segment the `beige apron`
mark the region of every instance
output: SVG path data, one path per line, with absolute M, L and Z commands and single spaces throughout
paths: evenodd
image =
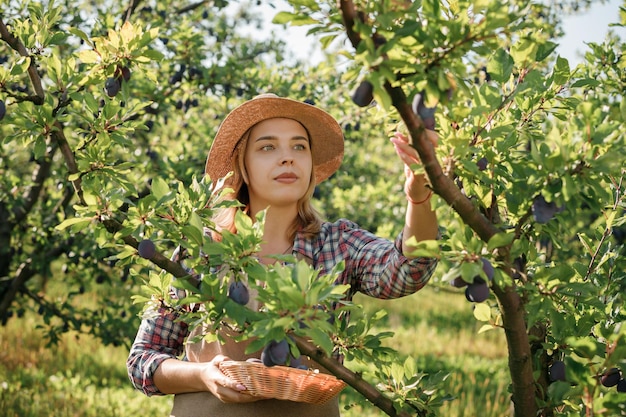
M 177 394 L 174 398 L 174 406 L 169 417 L 292 417 L 340 417 L 337 396 L 322 405 L 318 405 L 278 400 L 261 400 L 257 402 L 236 404 L 230 403 L 223 403 L 208 392 L 197 392 L 199 393 Z
M 248 403 L 224 403 L 209 392 L 199 392 L 174 395 L 174 402 L 170 417 L 291 417 L 340 417 L 338 395 L 321 405 L 272 399 Z M 225 337 L 226 343 L 200 341 L 186 344 L 186 352 L 187 360 L 194 362 L 209 362 L 218 354 L 224 355 L 233 360 L 242 361 L 251 358 L 260 358 L 260 352 L 249 354 L 244 353 L 248 342 L 237 343 L 230 337 Z M 306 365 L 318 369 L 322 372 L 329 373 L 319 365 L 307 359 L 302 362 Z M 251 291 L 251 300 L 247 307 L 256 308 L 254 295 Z M 191 332 L 188 340 L 193 340 L 195 336 L 199 334 L 199 330 Z M 227 332 L 222 330 L 223 335 L 228 336 Z

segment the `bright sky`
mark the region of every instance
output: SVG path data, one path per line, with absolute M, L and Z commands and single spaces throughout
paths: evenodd
M 568 59 L 570 63 L 575 62 L 580 62 L 580 57 L 589 48 L 584 44 L 589 42 L 598 43 L 602 43 L 609 29 L 612 29 L 622 40 L 626 41 L 626 28 L 622 27 L 614 27 L 609 28 L 609 23 L 620 23 L 619 10 L 620 4 L 626 9 L 626 1 L 622 0 L 610 0 L 607 4 L 592 6 L 591 10 L 584 15 L 566 18 L 564 21 L 564 31 L 566 35 L 561 41 L 558 51 L 560 55 Z
M 581 61 L 581 57 L 588 48 L 585 44 L 589 42 L 600 43 L 604 40 L 608 32 L 610 23 L 619 23 L 619 8 L 621 3 L 626 9 L 626 0 L 611 0 L 606 4 L 592 6 L 591 10 L 585 14 L 580 16 L 569 17 L 564 20 L 564 30 L 566 35 L 561 40 L 557 52 L 570 61 L 570 65 L 574 66 Z M 296 57 L 304 59 L 323 59 L 319 49 L 317 41 L 305 38 L 307 27 L 290 27 L 286 28 L 288 36 L 286 40 L 290 50 Z M 263 8 L 266 17 L 270 22 L 277 10 L 284 9 L 280 5 L 277 9 Z M 621 39 L 626 40 L 626 27 L 612 27 L 612 29 Z M 289 9 L 285 6 L 284 10 Z

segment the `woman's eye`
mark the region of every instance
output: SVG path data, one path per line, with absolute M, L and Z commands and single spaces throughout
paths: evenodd
M 260 150 L 265 151 L 269 151 L 273 149 L 274 148 L 273 145 L 266 145 L 262 147 L 261 146 Z
M 306 145 L 302 144 L 298 144 L 294 146 L 294 149 L 299 150 L 305 150 L 307 149 Z

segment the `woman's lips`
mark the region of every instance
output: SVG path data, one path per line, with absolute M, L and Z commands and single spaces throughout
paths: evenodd
M 283 173 L 285 174 L 281 174 L 276 177 L 275 178 L 276 181 L 283 183 L 291 183 L 296 182 L 298 178 L 295 174 L 291 173 Z

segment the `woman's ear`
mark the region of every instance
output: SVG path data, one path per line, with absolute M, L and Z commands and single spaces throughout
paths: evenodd
M 249 180 L 248 176 L 247 171 L 244 166 L 243 168 L 242 166 L 241 173 L 242 179 L 245 184 L 248 185 L 249 185 Z

